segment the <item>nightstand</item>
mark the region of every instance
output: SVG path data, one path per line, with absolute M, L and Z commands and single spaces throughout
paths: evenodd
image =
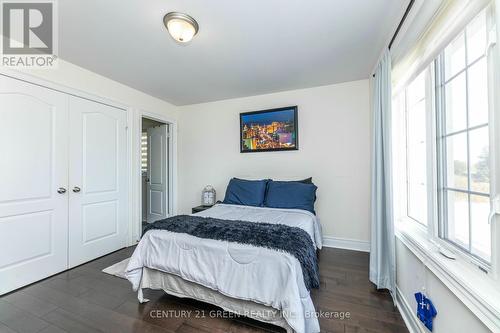
M 212 206 L 207 206 L 199 205 L 201 206 L 193 207 L 192 210 L 192 214 L 194 214 L 208 209 L 214 207 Z

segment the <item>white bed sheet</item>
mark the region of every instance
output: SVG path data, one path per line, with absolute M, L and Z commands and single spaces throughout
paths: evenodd
M 146 267 L 176 275 L 186 280 L 200 284 L 230 297 L 251 301 L 281 310 L 286 321 L 297 333 L 320 332 L 319 323 L 315 315 L 315 308 L 304 282 L 300 263 L 295 257 L 287 253 L 249 245 L 199 238 L 186 234 L 174 233 L 164 230 L 150 230 L 142 238 L 130 260 L 126 270 L 126 275 L 135 290 L 139 289 L 142 277 L 142 268 Z M 313 214 L 304 211 L 249 207 L 228 205 L 219 205 L 195 215 L 226 219 L 259 222 L 280 223 L 300 227 L 310 234 L 317 247 L 321 248 L 321 228 L 314 224 L 319 224 L 317 219 Z
M 211 208 L 193 215 L 231 220 L 238 220 L 254 222 L 263 222 L 275 224 L 283 224 L 294 227 L 298 227 L 304 230 L 310 235 L 313 242 L 318 249 L 322 249 L 322 232 L 319 218 L 315 215 L 308 211 L 296 209 L 284 209 L 261 207 L 255 207 L 234 205 L 222 204 L 218 204 Z

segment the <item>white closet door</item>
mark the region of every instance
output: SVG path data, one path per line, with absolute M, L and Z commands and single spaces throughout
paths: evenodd
M 69 190 L 70 195 L 69 206 L 69 263 L 72 267 L 126 246 L 127 224 L 127 173 L 126 154 L 126 111 L 77 97 L 70 97 L 69 105 L 70 121 L 70 160 Z
M 4 293 L 54 274 L 67 268 L 67 241 L 68 196 L 67 188 L 68 174 L 67 123 L 68 119 L 67 104 L 67 96 L 51 90 L 0 75 L 0 266 L 0 294 Z
M 168 213 L 168 209 L 167 204 L 168 200 L 167 195 L 168 170 L 167 161 L 167 144 L 168 135 L 167 130 L 167 125 L 161 125 L 147 129 L 148 137 L 148 169 L 147 192 L 147 221 L 150 223 L 167 217 Z

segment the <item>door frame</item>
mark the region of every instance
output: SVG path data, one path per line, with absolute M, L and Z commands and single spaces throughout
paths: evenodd
M 167 124 L 169 127 L 169 136 L 168 145 L 165 146 L 169 166 L 168 175 L 169 180 L 167 189 L 168 195 L 168 216 L 177 215 L 177 121 L 165 115 L 140 109 L 133 109 L 133 121 L 135 129 L 133 135 L 134 141 L 132 145 L 133 149 L 133 163 L 132 168 L 133 172 L 131 174 L 133 178 L 131 182 L 134 186 L 130 194 L 133 196 L 130 202 L 134 202 L 131 222 L 129 231 L 129 245 L 134 245 L 139 241 L 142 231 L 142 183 L 141 160 L 141 146 L 142 124 L 142 118 L 146 118 Z

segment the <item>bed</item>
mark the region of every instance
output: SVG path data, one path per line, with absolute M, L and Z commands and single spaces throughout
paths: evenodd
M 129 262 L 125 275 L 138 293 L 139 302 L 145 302 L 142 292 L 142 288 L 161 289 L 167 293 L 180 297 L 188 297 L 219 306 L 228 311 L 282 327 L 288 332 L 308 333 L 320 331 L 319 324 L 309 292 L 305 285 L 301 266 L 297 258 L 286 252 L 244 244 L 195 237 L 191 235 L 163 230 L 150 230 L 144 234 Z M 322 248 L 321 226 L 317 217 L 311 212 L 299 209 L 284 209 L 224 204 L 219 204 L 211 208 L 193 215 L 235 221 L 246 221 L 256 223 L 282 224 L 302 229 L 309 235 L 316 249 Z

